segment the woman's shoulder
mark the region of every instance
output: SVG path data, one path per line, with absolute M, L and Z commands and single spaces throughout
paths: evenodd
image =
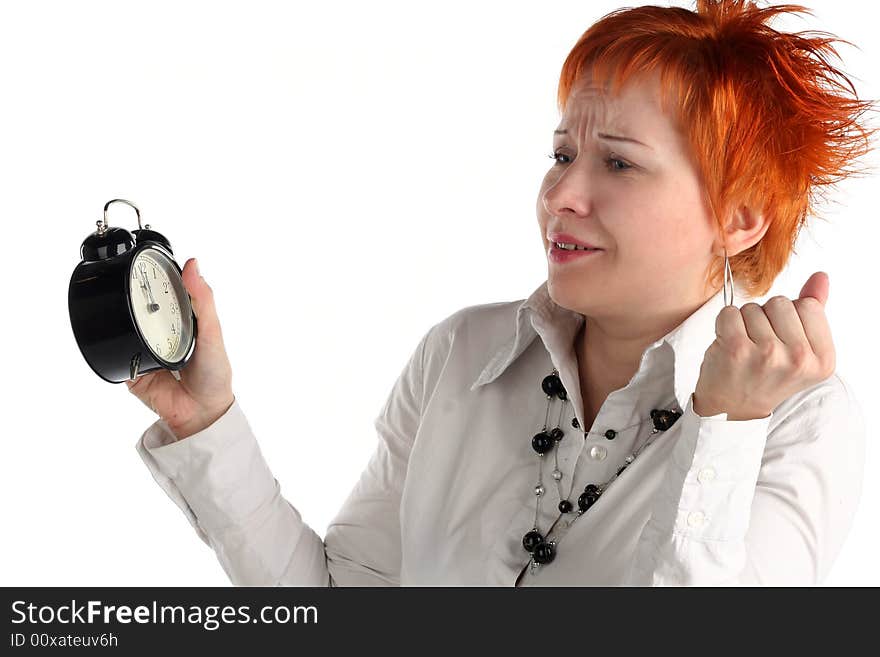
M 831 376 L 815 385 L 791 396 L 774 409 L 774 417 L 770 426 L 771 430 L 780 425 L 785 424 L 791 428 L 799 426 L 804 427 L 818 427 L 823 425 L 829 429 L 836 427 L 839 432 L 860 434 L 864 427 L 864 414 L 856 392 L 842 373 L 836 370 Z M 839 436 L 838 440 L 844 439 Z
M 462 307 L 444 316 L 432 326 L 424 336 L 424 362 L 426 369 L 447 370 L 452 360 L 469 371 L 473 369 L 476 377 L 485 361 L 510 342 L 517 334 L 518 310 L 526 299 L 483 303 Z
M 460 308 L 442 318 L 434 327 L 437 331 L 453 335 L 464 332 L 470 332 L 474 331 L 496 335 L 508 333 L 515 329 L 518 308 L 522 305 L 524 299 L 494 302 L 471 305 Z
M 791 396 L 779 406 L 788 406 L 790 410 L 800 407 L 820 406 L 833 404 L 842 405 L 857 404 L 855 392 L 849 382 L 838 369 L 831 376 L 824 380 Z

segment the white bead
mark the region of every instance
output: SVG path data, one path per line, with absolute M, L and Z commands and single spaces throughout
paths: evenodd
M 558 481 L 563 477 L 562 472 L 557 469 L 555 469 L 552 473 L 553 478 Z
M 536 486 L 534 490 L 536 495 L 539 496 L 543 495 L 544 491 L 544 486 L 540 484 Z
M 600 445 L 593 445 L 590 450 L 590 457 L 595 460 L 603 460 L 607 455 L 607 450 L 604 446 Z

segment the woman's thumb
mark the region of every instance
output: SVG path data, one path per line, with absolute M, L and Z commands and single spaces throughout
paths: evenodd
M 191 258 L 186 262 L 182 271 L 182 280 L 191 299 L 192 305 L 198 324 L 199 337 L 209 339 L 219 336 L 219 322 L 214 303 L 213 291 L 199 272 L 198 264 L 196 258 Z

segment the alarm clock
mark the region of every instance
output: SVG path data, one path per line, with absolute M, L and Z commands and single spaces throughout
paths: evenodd
M 149 224 L 141 226 L 140 210 L 126 199 L 114 199 L 105 203 L 103 220 L 97 220 L 97 230 L 86 237 L 80 248 L 81 262 L 76 266 L 70 279 L 68 301 L 71 325 L 78 346 L 87 363 L 98 376 L 111 383 L 135 380 L 138 375 L 159 369 L 167 369 L 179 380 L 178 370 L 184 367 L 194 351 L 197 332 L 197 324 L 190 297 L 183 284 L 181 269 L 174 259 L 170 243 L 163 235 L 151 229 Z M 115 203 L 122 203 L 134 208 L 139 228 L 131 232 L 122 228 L 108 226 L 108 208 Z

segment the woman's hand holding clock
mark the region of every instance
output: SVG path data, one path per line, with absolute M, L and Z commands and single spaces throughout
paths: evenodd
M 179 370 L 180 381 L 176 380 L 169 370 L 161 369 L 138 376 L 134 382 L 125 381 L 129 391 L 155 412 L 166 422 L 178 440 L 191 436 L 212 424 L 227 411 L 235 400 L 231 385 L 232 372 L 223 341 L 212 290 L 198 271 L 195 259 L 190 258 L 185 264 L 182 271 L 182 280 L 191 299 L 194 312 L 198 322 L 198 338 L 191 359 L 183 369 Z

